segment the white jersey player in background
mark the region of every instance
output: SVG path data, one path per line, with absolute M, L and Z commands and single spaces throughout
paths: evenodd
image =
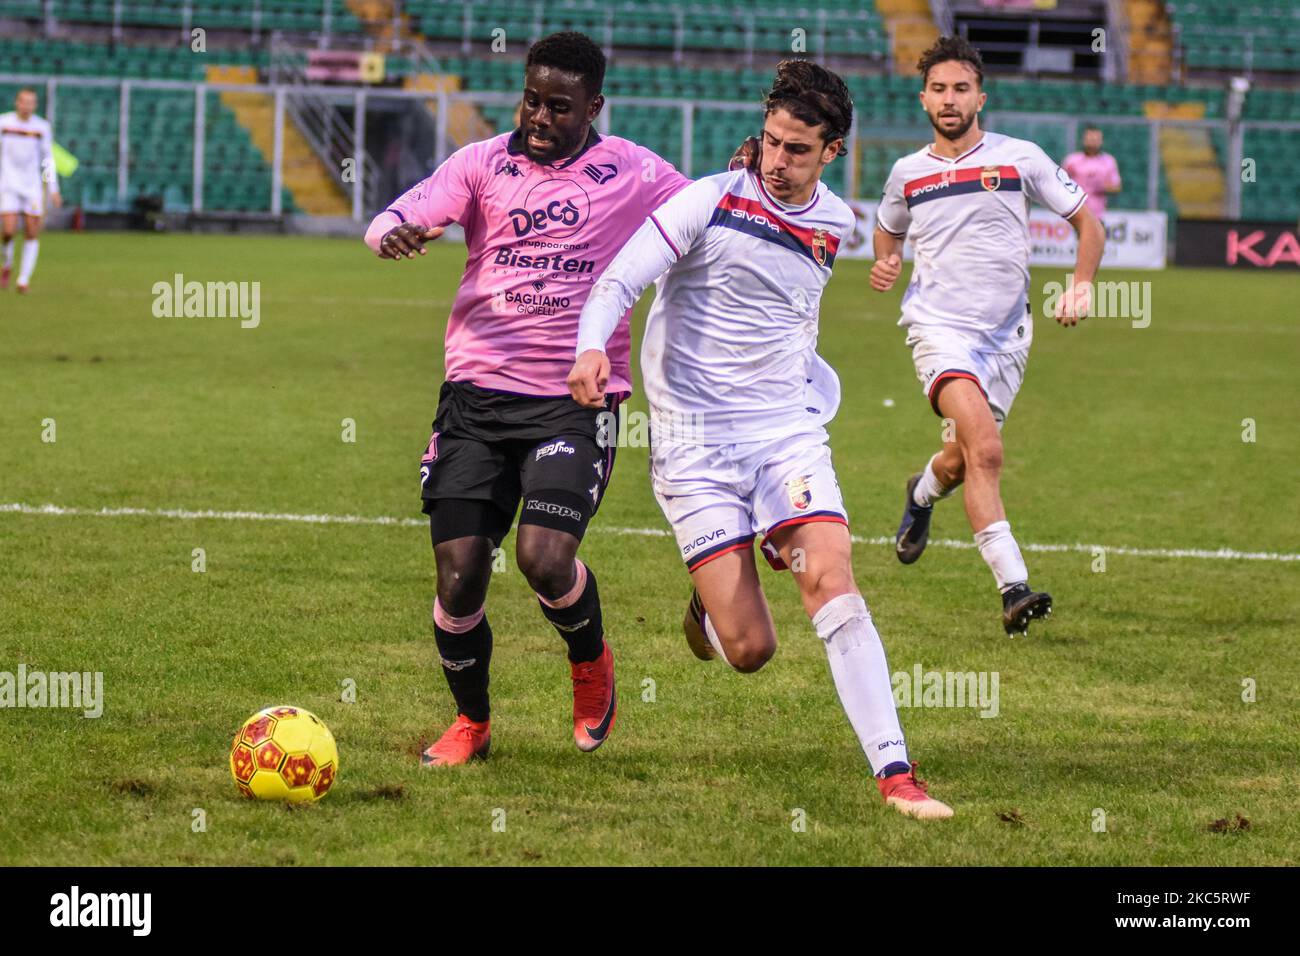
M 909 760 L 893 697 L 884 648 L 852 574 L 850 534 L 824 427 L 838 409 L 840 390 L 837 375 L 816 353 L 819 302 L 840 242 L 854 230 L 853 212 L 819 180 L 825 165 L 841 153 L 853 112 L 848 90 L 838 76 L 806 60 L 780 63 L 769 94 L 757 167 L 702 178 L 666 202 L 635 233 L 594 287 L 580 318 L 576 362 L 568 380 L 575 401 L 599 408 L 611 370 L 604 346 L 641 292 L 661 276 L 642 345 L 641 368 L 652 413 L 651 475 L 654 492 L 673 529 L 696 590 L 683 623 L 689 645 L 701 659 L 720 656 L 738 671 L 755 672 L 776 652 L 775 626 L 759 581 L 752 544 L 762 532 L 764 554 L 776 569 L 791 568 L 817 635 L 823 640 L 837 691 L 887 804 L 920 819 L 951 817 L 952 809 L 927 795 Z
M 17 285 L 18 292 L 26 293 L 36 264 L 47 186 L 51 205 L 58 209 L 62 204 L 54 165 L 52 128 L 48 121 L 35 115 L 38 95 L 32 88 L 23 88 L 15 98 L 15 110 L 0 115 L 0 222 L 3 231 L 2 260 L 0 264 L 0 289 L 7 288 L 12 270 L 18 215 L 22 213 L 25 239 Z
M 1098 219 L 1086 208 L 1084 191 L 1034 143 L 980 130 L 978 113 L 985 103 L 980 54 L 963 38 L 943 37 L 920 58 L 923 88 L 919 98 L 936 132 L 933 144 L 896 162 L 886 183 L 874 235 L 873 289 L 887 292 L 899 277 L 904 236 L 916 250 L 912 277 L 903 299 L 901 319 L 920 382 L 935 412 L 945 419 L 944 445 L 908 483 L 904 515 L 896 534 L 896 554 L 905 565 L 917 561 L 927 543 L 933 504 L 965 481 L 965 507 L 977 544 L 1002 594 L 1004 628 L 1008 634 L 1026 633 L 1030 620 L 1051 614 L 1051 596 L 1029 588 L 1027 569 L 1006 517 L 999 490 L 1003 450 L 1000 430 L 1023 379 L 1032 335 L 1032 317 L 1028 297 L 1028 204 L 1032 199 L 1067 219 L 1078 234 L 1078 250 L 1072 285 L 1056 303 L 1056 321 L 1071 326 L 1088 314 L 1092 282 L 1103 251 L 1104 234 Z

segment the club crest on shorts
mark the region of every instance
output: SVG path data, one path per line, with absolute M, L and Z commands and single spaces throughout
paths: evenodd
M 788 480 L 785 485 L 791 505 L 798 510 L 804 510 L 809 506 L 812 500 L 812 493 L 809 483 L 812 476 L 807 475 Z
M 1000 173 L 1000 167 L 995 165 L 990 165 L 982 168 L 980 176 L 980 182 L 984 189 L 990 191 L 995 191 L 999 188 L 1001 180 Z
M 825 265 L 827 250 L 827 237 L 826 230 L 818 228 L 813 231 L 811 246 L 811 250 L 814 258 L 818 265 Z

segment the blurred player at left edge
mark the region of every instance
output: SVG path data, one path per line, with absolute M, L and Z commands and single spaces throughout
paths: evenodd
M 0 222 L 3 228 L 2 259 L 0 263 L 0 289 L 7 289 L 13 268 L 14 250 L 19 214 L 23 217 L 24 243 L 17 285 L 18 293 L 27 293 L 37 260 L 47 185 L 51 206 L 59 209 L 61 202 L 53 155 L 53 138 L 50 122 L 34 114 L 38 104 L 37 92 L 27 86 L 17 93 L 14 110 L 0 115 Z

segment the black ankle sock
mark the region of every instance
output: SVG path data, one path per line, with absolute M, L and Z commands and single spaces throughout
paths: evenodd
M 485 615 L 472 629 L 460 634 L 445 630 L 435 623 L 434 633 L 444 673 L 459 713 L 476 722 L 489 720 L 489 700 L 488 695 L 489 669 L 492 647 L 492 633 Z
M 552 608 L 539 601 L 543 614 L 555 627 L 568 646 L 568 658 L 573 663 L 595 661 L 603 651 L 603 626 L 596 579 L 593 570 L 586 568 L 587 579 L 583 592 L 575 603 L 565 608 Z

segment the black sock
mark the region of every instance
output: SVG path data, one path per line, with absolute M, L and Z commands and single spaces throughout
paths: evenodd
M 590 568 L 586 568 L 586 584 L 576 603 L 564 608 L 552 608 L 539 601 L 543 614 L 551 622 L 568 646 L 568 659 L 573 663 L 595 661 L 603 653 L 603 626 L 596 579 Z
M 489 720 L 489 700 L 488 695 L 489 669 L 492 647 L 492 633 L 485 614 L 474 627 L 463 633 L 454 633 L 434 624 L 435 637 L 444 673 L 459 713 L 476 722 Z

